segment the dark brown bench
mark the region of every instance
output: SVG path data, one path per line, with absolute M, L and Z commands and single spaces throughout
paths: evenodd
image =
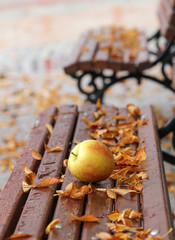
M 114 84 L 127 79 L 136 79 L 139 85 L 143 79 L 148 79 L 160 84 L 175 92 L 173 81 L 169 76 L 167 70 L 167 66 L 173 67 L 175 30 L 175 0 L 161 0 L 157 11 L 160 24 L 160 30 L 156 32 L 153 36 L 147 39 L 146 34 L 142 31 L 134 29 L 126 29 L 119 26 L 101 27 L 101 28 L 89 30 L 82 34 L 70 55 L 68 56 L 64 66 L 65 73 L 70 75 L 77 80 L 78 87 L 81 93 L 85 95 L 86 99 L 94 103 L 95 103 L 99 97 L 102 100 L 106 90 Z M 156 77 L 153 73 L 144 71 L 154 67 L 160 68 L 159 72 L 163 76 Z M 161 45 L 162 37 L 165 41 L 165 44 Z M 108 68 L 108 72 L 104 71 Z
M 110 232 L 106 223 L 109 222 L 108 215 L 113 211 L 117 210 L 120 212 L 125 209 L 130 208 L 141 213 L 142 217 L 132 223 L 134 227 L 142 227 L 145 229 L 158 229 L 161 236 L 168 232 L 173 225 L 166 184 L 164 169 L 157 132 L 157 128 L 152 108 L 148 106 L 141 109 L 142 113 L 141 117 L 137 118 L 138 112 L 133 116 L 128 116 L 128 110 L 124 109 L 118 109 L 114 107 L 103 106 L 104 112 L 98 106 L 91 104 L 85 104 L 80 107 L 74 105 L 70 106 L 62 106 L 59 110 L 55 107 L 51 107 L 41 113 L 37 119 L 22 153 L 7 183 L 4 188 L 0 193 L 0 239 L 4 239 L 14 234 L 29 234 L 29 236 L 20 239 L 58 239 L 62 240 L 71 239 L 77 239 L 88 240 L 97 239 L 96 234 L 100 232 Z M 129 142 L 125 142 L 126 145 L 120 146 L 120 150 L 129 147 L 135 151 L 145 146 L 146 156 L 147 162 L 144 166 L 148 178 L 143 180 L 142 185 L 143 189 L 136 193 L 129 193 L 124 196 L 117 195 L 117 200 L 112 199 L 104 192 L 94 190 L 97 188 L 110 188 L 118 187 L 116 180 L 110 179 L 101 182 L 92 184 L 93 192 L 78 200 L 67 197 L 62 197 L 54 196 L 56 190 L 61 189 L 64 191 L 67 185 L 74 181 L 78 189 L 85 184 L 75 179 L 63 165 L 64 160 L 68 158 L 71 149 L 79 142 L 92 138 L 92 134 L 96 128 L 102 129 L 115 126 L 119 128 L 112 137 L 98 138 L 104 141 L 110 147 L 120 143 L 124 129 L 124 123 L 133 126 L 134 134 L 136 140 Z M 27 192 L 23 192 L 22 182 L 28 179 L 23 172 L 25 165 L 37 174 L 34 183 L 35 186 L 40 183 L 43 179 L 50 177 L 60 178 L 61 174 L 65 172 L 64 182 L 44 188 L 32 188 Z M 64 213 L 71 213 L 76 216 L 81 216 L 87 214 L 92 214 L 101 220 L 97 223 L 81 222 L 73 220 Z M 46 226 L 54 219 L 60 219 L 60 221 L 50 232 L 48 236 L 45 233 Z M 36 160 L 37 156 L 32 155 L 31 149 L 33 149 L 42 155 L 42 160 Z M 45 149 L 54 148 L 59 145 L 63 150 L 50 152 Z M 119 162 L 115 165 L 115 169 L 122 169 L 126 166 Z M 174 233 L 173 231 L 164 238 L 174 240 Z M 139 171 L 136 165 L 131 165 L 133 172 Z M 90 120 L 91 126 L 86 124 L 84 118 Z M 95 122 L 103 115 L 103 119 L 99 122 Z M 96 111 L 96 118 L 93 116 Z

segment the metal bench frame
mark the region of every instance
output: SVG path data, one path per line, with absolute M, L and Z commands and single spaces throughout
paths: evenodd
M 172 86 L 172 81 L 169 77 L 166 71 L 167 64 L 171 67 L 173 66 L 173 58 L 175 54 L 175 49 L 174 40 L 167 42 L 163 51 L 161 50 L 160 41 L 162 37 L 159 29 L 155 34 L 148 39 L 148 43 L 154 42 L 156 49 L 155 51 L 149 51 L 150 56 L 154 56 L 157 58 L 149 64 L 151 65 L 143 71 L 137 70 L 133 72 L 128 72 L 122 76 L 118 76 L 118 72 L 111 70 L 112 74 L 108 77 L 103 70 L 81 71 L 79 70 L 70 75 L 77 80 L 78 90 L 86 96 L 86 100 L 95 103 L 99 97 L 103 103 L 103 98 L 105 93 L 108 88 L 115 84 L 124 80 L 131 79 L 136 79 L 139 85 L 143 79 L 151 80 L 162 85 L 167 88 L 173 92 L 175 92 L 175 87 Z M 150 69 L 158 65 L 159 63 L 160 71 L 162 75 L 162 79 L 145 73 L 145 70 Z M 90 81 L 88 85 L 93 87 L 93 90 L 89 92 L 86 88 L 82 87 L 83 80 L 86 75 L 90 75 Z M 95 80 L 100 77 L 102 81 L 102 87 L 99 87 Z

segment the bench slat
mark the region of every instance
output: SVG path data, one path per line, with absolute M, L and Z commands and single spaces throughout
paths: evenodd
M 91 214 L 93 213 L 96 217 L 100 219 L 100 224 L 98 223 L 84 223 L 82 229 L 82 233 L 81 240 L 86 240 L 93 239 L 94 236 L 95 238 L 96 233 L 103 232 L 109 232 L 109 230 L 106 224 L 108 221 L 108 215 L 112 212 L 113 208 L 113 200 L 108 197 L 106 193 L 96 191 L 87 196 L 87 200 L 85 214 Z M 114 186 L 114 182 L 113 180 L 108 178 L 107 180 L 97 183 L 93 183 L 93 188 L 113 188 Z M 113 107 L 103 107 L 103 109 L 107 110 L 107 112 L 103 120 L 109 122 L 110 116 L 115 115 L 115 111 Z
M 64 69 L 67 74 L 71 74 L 78 70 L 78 60 L 81 53 L 81 49 L 84 47 L 89 36 L 89 31 L 88 31 L 84 33 L 80 36 L 80 38 L 78 42 L 77 42 L 67 60 L 64 65 L 65 65 Z
M 54 129 L 53 133 L 50 138 L 48 146 L 51 148 L 58 146 L 62 147 L 64 151 L 58 152 L 47 152 L 46 150 L 42 160 L 35 180 L 34 185 L 37 185 L 43 179 L 47 177 L 60 177 L 60 172 L 62 172 L 63 165 L 62 163 L 66 156 L 74 127 L 76 115 L 76 106 L 63 106 L 60 110 Z M 31 239 L 35 237 L 40 240 L 43 235 L 48 221 L 48 217 L 52 211 L 54 198 L 54 194 L 57 186 L 56 185 L 47 188 L 31 189 L 30 193 L 16 228 L 14 232 L 19 232 L 34 233 Z
M 70 218 L 71 217 L 64 215 L 68 212 L 73 214 L 77 216 L 81 216 L 83 215 L 84 203 L 84 198 L 79 200 L 66 197 L 65 198 L 59 197 L 57 205 L 55 210 L 54 219 L 60 218 L 61 229 L 53 229 L 49 235 L 49 240 L 64 239 L 64 240 L 68 239 L 77 240 L 79 239 L 79 235 L 81 223 L 82 222 L 74 221 Z M 94 105 L 84 104 L 80 109 L 78 120 L 74 136 L 74 140 L 71 148 L 75 147 L 75 139 L 79 142 L 91 138 L 90 135 L 91 129 L 87 129 L 86 125 L 81 118 L 85 117 L 89 117 L 87 118 L 93 122 L 94 118 L 91 114 L 96 110 L 96 106 Z M 83 184 L 82 182 L 78 181 L 69 173 L 68 169 L 66 169 L 65 178 L 65 179 L 62 185 L 62 190 L 64 191 L 66 186 L 73 181 L 75 181 L 76 187 L 80 188 Z
M 175 12 L 171 6 L 169 2 L 170 1 L 165 0 L 161 0 L 161 3 L 160 3 L 163 10 L 165 14 L 166 18 L 170 25 L 171 25 L 175 26 Z
M 130 208 L 137 211 L 138 212 L 140 212 L 140 198 L 139 194 L 127 194 L 124 196 L 117 196 L 117 200 L 115 204 L 115 210 L 121 211 L 127 208 Z M 126 117 L 125 123 L 126 122 L 130 121 L 130 120 L 126 109 L 121 109 L 120 112 L 121 115 Z M 135 227 L 140 227 L 140 221 L 137 221 L 133 222 L 133 224 Z M 137 146 L 137 144 L 130 144 L 130 148 L 131 146 L 133 150 L 136 150 Z M 120 120 L 119 123 L 121 122 Z M 117 183 L 116 186 L 117 188 Z
M 88 40 L 86 42 L 83 47 L 84 48 L 84 52 L 82 49 L 81 54 L 78 60 L 78 67 L 79 69 L 88 70 L 92 70 L 93 66 L 93 61 L 94 63 L 93 57 L 96 51 L 98 44 L 98 42 L 96 38 L 90 36 L 93 35 L 91 34 L 95 35 L 99 33 L 99 30 L 92 32 L 90 32 Z
M 175 35 L 175 27 L 169 24 L 161 5 L 160 4 L 158 11 L 157 10 L 158 17 L 160 24 L 160 26 L 161 32 L 164 37 L 170 41 L 172 41 L 174 39 Z
M 0 194 L 0 203 L 1 207 L 0 212 L 0 239 L 3 239 L 6 234 L 10 235 L 13 231 L 20 215 L 24 203 L 28 194 L 25 194 L 22 189 L 22 181 L 24 180 L 24 176 L 23 172 L 25 163 L 31 170 L 35 171 L 38 166 L 38 161 L 34 160 L 29 149 L 34 149 L 42 154 L 44 149 L 44 141 L 48 142 L 47 141 L 48 131 L 45 126 L 45 124 L 53 124 L 55 114 L 57 113 L 57 109 L 55 107 L 51 107 L 40 114 L 38 119 L 35 124 L 33 129 L 30 134 L 29 139 L 26 144 L 21 155 L 18 160 L 14 169 L 6 185 Z
M 145 107 L 141 110 L 148 119 L 149 119 L 147 124 L 143 125 L 138 128 L 138 133 L 140 141 L 145 148 L 147 156 L 147 164 L 148 164 L 146 173 L 148 174 L 148 181 L 146 178 L 143 182 L 142 199 L 143 225 L 145 229 L 151 228 L 160 230 L 160 236 L 164 235 L 170 228 L 173 224 L 171 220 L 170 213 L 171 213 L 167 190 L 166 189 L 166 181 L 164 177 L 163 178 L 164 172 L 163 162 L 161 152 L 157 137 L 157 130 L 156 122 L 154 117 L 153 112 L 151 107 Z M 167 240 L 172 239 L 169 234 L 165 239 Z M 155 139 L 154 144 L 150 139 Z

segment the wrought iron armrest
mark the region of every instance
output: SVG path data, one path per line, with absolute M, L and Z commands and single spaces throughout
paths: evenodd
M 173 132 L 172 143 L 174 149 L 175 151 L 175 114 L 163 127 L 159 128 L 158 132 L 160 139 L 164 137 L 171 132 Z M 173 156 L 170 154 L 166 152 L 162 151 L 163 157 L 164 160 L 172 164 L 175 164 L 175 156 Z

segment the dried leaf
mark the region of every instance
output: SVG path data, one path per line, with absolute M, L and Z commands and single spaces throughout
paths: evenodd
M 33 236 L 31 234 L 20 232 L 18 232 L 13 234 L 9 237 L 5 238 L 5 240 L 16 239 L 23 238 L 23 237 L 27 238 Z
M 45 233 L 48 235 L 52 229 L 53 229 L 55 225 L 59 224 L 60 220 L 61 219 L 54 219 L 54 220 L 50 222 L 46 228 Z
M 114 188 L 112 189 L 110 189 L 110 190 L 119 195 L 122 195 L 123 196 L 128 193 L 138 193 L 134 190 L 126 189 Z M 107 192 L 107 189 L 100 188 L 96 188 L 96 192 L 97 191 Z
M 66 213 L 66 215 L 70 217 L 74 220 L 86 222 L 98 222 L 101 220 L 99 219 L 92 214 L 89 214 L 81 216 L 82 217 L 74 216 L 74 215 L 70 213 Z
M 133 104 L 127 104 L 127 109 L 129 113 L 133 116 L 137 117 L 141 115 L 141 111 L 139 107 Z
M 52 185 L 57 184 L 64 181 L 62 180 L 64 179 L 61 179 L 57 177 L 46 177 L 48 178 L 44 178 L 44 179 L 40 181 L 40 183 L 33 187 L 36 188 L 41 188 L 48 187 Z
M 92 192 L 92 188 L 91 184 L 87 185 L 83 185 L 80 189 L 76 188 L 75 182 L 73 180 L 71 183 L 66 186 L 65 191 L 59 190 L 57 190 L 55 196 L 57 196 L 57 195 L 61 197 L 70 197 L 74 199 L 79 199 L 83 198 L 86 194 L 90 194 Z
M 121 120 L 126 120 L 126 117 L 124 116 L 118 115 L 116 116 L 111 116 L 112 119 L 118 120 L 123 121 Z
M 166 177 L 173 178 L 175 178 L 175 173 L 166 171 L 166 173 L 165 171 Z
M 34 183 L 35 177 L 36 179 L 36 175 L 27 165 L 23 165 L 25 166 L 24 170 L 24 174 L 28 177 L 29 181 L 29 182 L 32 186 Z
M 88 128 L 97 128 L 102 121 L 104 117 L 102 117 L 96 121 L 94 122 L 93 122 L 89 120 L 85 117 L 83 117 L 83 120 L 86 124 Z
M 106 189 L 108 190 L 106 191 L 109 198 L 110 197 L 111 199 L 115 199 L 116 201 L 117 198 L 116 193 L 110 189 Z
M 96 236 L 97 237 L 100 239 L 105 240 L 113 239 L 111 238 L 114 236 L 106 232 L 99 232 L 101 233 L 97 233 Z
M 130 169 L 130 167 L 125 167 L 127 168 L 124 168 L 120 170 L 117 171 L 115 170 L 110 177 L 111 178 L 115 180 L 116 180 L 120 179 L 125 178 L 126 175 Z
M 100 98 L 98 98 L 96 104 L 97 109 L 101 109 L 102 107 L 101 101 Z
M 168 187 L 168 192 L 171 193 L 175 193 L 175 186 L 172 186 Z
M 24 192 L 27 192 L 34 186 L 29 184 L 25 181 L 26 180 L 22 181 L 22 188 Z
M 32 157 L 37 160 L 42 160 L 42 157 L 40 153 L 33 149 L 30 149 L 31 153 L 32 153 Z
M 51 149 L 48 145 L 47 147 L 47 145 L 44 141 L 45 150 L 48 152 L 54 152 L 61 151 L 64 149 L 62 147 L 58 146 Z
M 53 129 L 52 125 L 47 123 L 46 125 L 45 123 L 45 126 L 51 135 L 53 133 Z

